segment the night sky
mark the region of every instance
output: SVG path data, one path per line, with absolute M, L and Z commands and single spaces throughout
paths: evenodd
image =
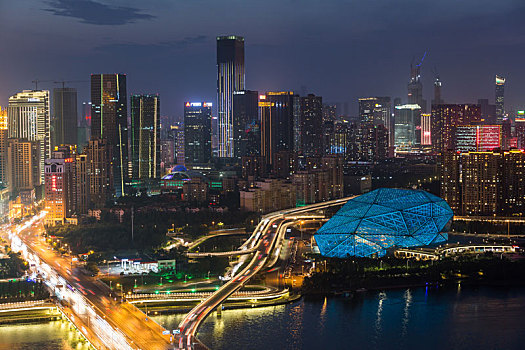
M 506 92 L 506 110 L 525 107 L 524 85 L 525 81 L 525 2 L 521 0 L 442 0 L 438 1 L 392 0 L 331 1 L 327 0 L 271 0 L 261 1 L 239 0 L 47 0 L 0 0 L 0 105 L 5 106 L 9 96 L 20 90 L 34 88 L 33 80 L 86 80 L 69 85 L 79 89 L 79 102 L 89 101 L 89 81 L 91 73 L 127 73 L 128 93 L 160 93 L 162 114 L 180 118 L 185 100 L 216 102 L 216 36 L 233 34 L 245 36 L 247 89 L 256 90 L 293 90 L 299 93 L 310 92 L 323 96 L 324 102 L 350 102 L 350 115 L 357 115 L 357 98 L 370 95 L 400 97 L 405 101 L 411 59 L 417 60 L 427 51 L 422 71 L 425 97 L 430 103 L 432 92 L 433 71 L 437 69 L 443 82 L 443 96 L 446 102 L 476 102 L 478 98 L 487 98 L 494 103 L 494 77 L 496 73 L 507 77 Z M 40 88 L 51 89 L 57 85 L 41 82 Z

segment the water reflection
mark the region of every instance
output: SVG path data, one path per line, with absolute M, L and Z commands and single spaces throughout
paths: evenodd
M 409 312 L 412 301 L 412 294 L 410 289 L 407 289 L 404 294 L 405 305 L 404 310 L 402 321 L 402 337 L 405 337 L 407 333 L 407 328 L 409 320 Z
M 220 319 L 213 313 L 201 327 L 197 336 L 212 350 L 233 349 L 253 350 L 264 349 L 356 349 L 362 348 L 379 349 L 410 349 L 421 348 L 422 343 L 426 349 L 470 349 L 474 348 L 509 349 L 522 349 L 525 342 L 525 326 L 522 321 L 522 316 L 525 312 L 525 289 L 514 289 L 508 292 L 502 289 L 462 288 L 459 296 L 455 285 L 453 288 L 428 288 L 396 290 L 379 293 L 364 293 L 352 298 L 330 298 L 312 301 L 302 301 L 292 304 L 270 307 L 240 310 L 225 310 Z M 170 329 L 175 329 L 183 315 L 157 316 L 155 320 Z
M 89 346 L 78 332 L 66 321 L 54 321 L 31 324 L 22 324 L 4 325 L 0 326 L 0 350 L 13 350 L 32 349 L 55 350 L 88 350 Z

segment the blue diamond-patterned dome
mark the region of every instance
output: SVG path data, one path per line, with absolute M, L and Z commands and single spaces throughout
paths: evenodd
M 453 216 L 453 212 L 447 203 L 442 199 L 425 191 L 419 190 L 380 188 L 349 200 L 335 215 L 318 230 L 314 237 L 322 255 L 330 257 L 345 257 L 352 256 L 363 257 L 375 254 L 383 256 L 388 248 L 395 246 L 404 247 L 422 246 L 446 241 L 448 237 L 446 230 Z

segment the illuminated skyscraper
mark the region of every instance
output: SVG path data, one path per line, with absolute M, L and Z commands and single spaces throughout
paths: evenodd
M 10 138 L 26 139 L 30 141 L 37 141 L 40 147 L 39 153 L 40 161 L 40 166 L 39 164 L 41 182 L 43 182 L 44 176 L 44 160 L 51 157 L 50 114 L 50 108 L 49 91 L 45 90 L 26 90 L 9 97 L 8 116 L 8 133 Z
M 469 104 L 443 104 L 441 105 L 433 105 L 431 120 L 432 120 L 432 129 L 431 133 L 432 141 L 432 148 L 435 153 L 441 153 L 448 150 L 454 150 L 456 143 L 455 139 L 457 126 L 475 125 L 481 122 L 481 109 L 479 105 Z
M 233 94 L 233 108 L 234 128 L 233 132 L 234 140 L 234 156 L 239 160 L 245 156 L 255 156 L 260 154 L 260 124 L 258 120 L 258 91 L 242 90 L 244 91 L 235 91 Z
M 211 144 L 211 125 L 212 103 L 202 102 L 186 102 L 184 110 L 184 143 L 185 164 L 202 163 L 209 163 L 211 160 L 212 149 Z
M 421 80 L 421 76 L 420 69 L 425 57 L 424 55 L 420 62 L 416 65 L 411 64 L 411 72 L 410 79 L 408 85 L 408 104 L 416 104 L 420 106 L 422 113 L 426 113 L 426 100 L 423 99 L 423 88 Z
M 91 124 L 91 140 L 98 139 L 105 140 L 105 144 L 111 153 L 111 157 L 110 161 L 113 165 L 113 181 L 117 197 L 125 195 L 125 185 L 128 181 L 128 136 L 127 113 L 127 101 L 126 78 L 126 74 L 91 74 L 91 99 L 92 103 Z
M 323 116 L 323 110 L 322 97 L 311 94 L 305 97 L 301 97 L 300 132 L 301 143 L 300 150 L 296 150 L 296 152 L 301 153 L 305 156 L 310 157 L 319 157 L 323 155 L 323 122 L 322 124 Z
M 74 88 L 67 88 L 55 88 L 53 91 L 53 130 L 52 137 L 54 146 L 65 144 L 77 145 L 78 141 L 77 125 L 77 90 Z
M 359 106 L 360 122 L 372 122 L 375 126 L 380 124 L 384 125 L 387 129 L 391 129 L 391 101 L 390 97 L 371 97 L 367 98 L 359 98 Z
M 432 100 L 432 105 L 436 105 L 443 104 L 444 102 L 444 100 L 442 98 L 441 90 L 442 86 L 442 83 L 440 79 L 439 75 L 436 75 L 434 82 L 434 97 Z
M 7 180 L 11 194 L 17 194 L 22 190 L 30 190 L 41 184 L 40 158 L 40 143 L 37 141 L 30 141 L 26 139 L 21 139 L 13 138 L 8 140 L 8 145 Z
M 417 104 L 399 105 L 395 107 L 394 143 L 396 148 L 396 152 L 410 152 L 412 151 L 421 144 L 421 140 L 417 132 L 421 130 L 421 107 Z
M 0 185 L 6 186 L 7 182 L 7 156 L 8 134 L 8 124 L 7 109 L 2 109 L 0 105 Z
M 219 157 L 230 158 L 234 156 L 234 141 L 233 98 L 234 91 L 238 91 L 245 90 L 244 44 L 244 37 L 236 36 L 217 36 L 217 67 L 218 71 L 217 80 L 217 97 L 218 127 Z
M 130 107 L 131 109 L 131 148 L 132 170 L 132 176 L 133 180 L 146 179 L 160 178 L 160 100 L 158 95 L 131 95 Z
M 495 80 L 495 93 L 496 115 L 498 119 L 498 120 L 502 120 L 504 116 L 505 111 L 504 106 L 504 94 L 505 78 L 500 76 L 496 75 Z
M 260 95 L 260 99 L 259 103 L 261 122 L 261 154 L 264 158 L 267 164 L 273 164 L 278 158 L 282 159 L 286 158 L 290 159 L 291 155 L 294 150 L 294 144 L 300 144 L 299 139 L 295 141 L 294 136 L 298 135 L 300 124 L 300 97 L 291 91 L 285 91 L 281 92 L 268 92 L 264 95 Z

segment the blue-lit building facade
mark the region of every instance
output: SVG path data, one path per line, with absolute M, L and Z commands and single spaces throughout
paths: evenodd
M 451 208 L 443 199 L 422 190 L 415 190 L 380 188 L 350 200 L 326 223 L 318 230 L 314 237 L 322 256 L 343 258 L 348 257 L 360 257 L 381 256 L 385 255 L 388 248 L 395 247 L 414 247 L 445 242 L 448 238 L 447 231 L 453 215 Z

